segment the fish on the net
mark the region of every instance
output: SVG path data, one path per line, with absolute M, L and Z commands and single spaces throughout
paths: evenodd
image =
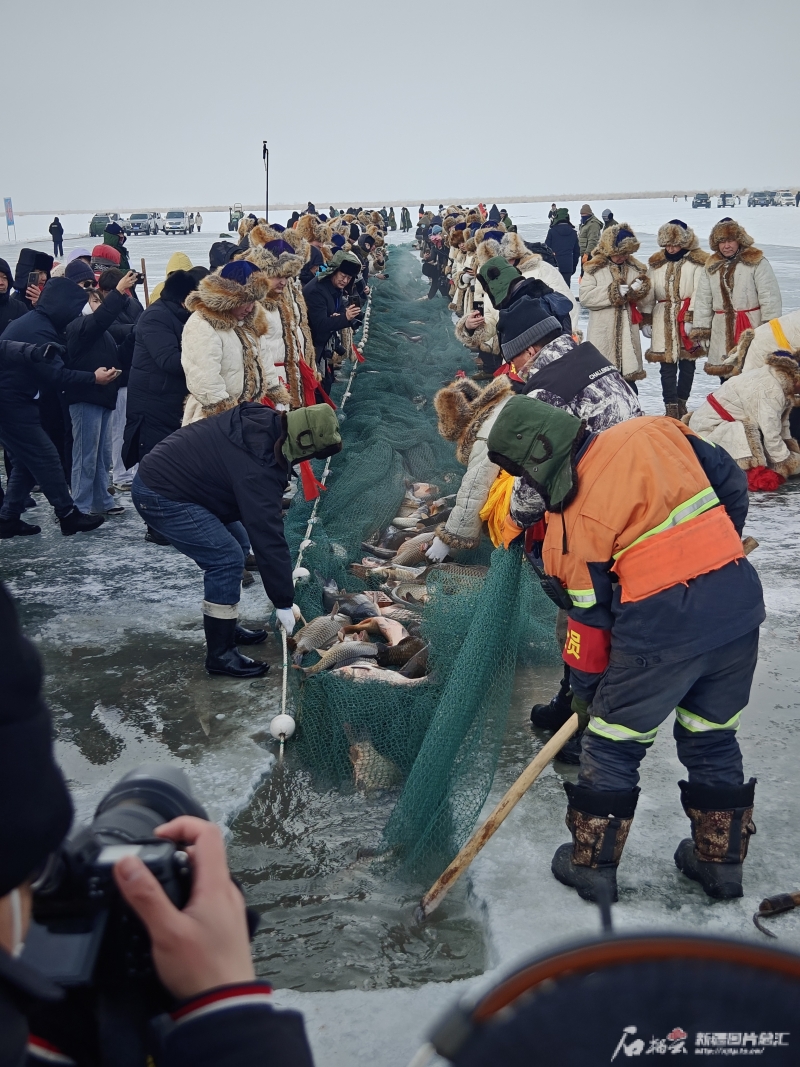
M 337 638 L 343 626 L 351 621 L 348 616 L 339 612 L 339 606 L 338 602 L 333 605 L 330 615 L 322 615 L 308 623 L 299 631 L 287 639 L 287 644 L 293 654 L 293 660 L 294 664 L 300 664 L 305 653 L 323 649 Z
M 408 632 L 400 621 L 382 615 L 370 618 L 359 623 L 344 626 L 342 631 L 346 634 L 365 633 L 383 637 L 390 646 L 396 646 L 409 636 Z
M 428 668 L 429 644 L 424 644 L 422 648 L 412 657 L 408 661 L 402 668 L 399 673 L 405 677 L 413 679 L 424 678 L 427 674 Z
M 330 672 L 331 676 L 346 678 L 356 682 L 365 681 L 380 681 L 397 686 L 417 685 L 428 680 L 427 677 L 413 679 L 406 677 L 399 671 L 379 667 L 370 661 L 358 661 L 352 664 L 342 667 Z
M 389 606 L 381 607 L 381 613 L 386 616 L 394 619 L 404 624 L 411 635 L 416 635 L 419 631 L 422 616 L 419 610 L 415 610 L 411 605 L 404 603 L 402 607 L 398 603 L 391 602 Z
M 391 787 L 399 782 L 402 777 L 400 770 L 393 762 L 380 754 L 368 738 L 358 738 L 348 722 L 342 725 L 350 743 L 348 753 L 353 768 L 355 788 L 369 792 L 378 789 Z
M 377 566 L 373 563 L 364 563 L 362 560 L 362 564 L 351 564 L 349 570 L 358 577 L 364 579 L 370 576 L 382 581 L 413 581 L 420 577 L 428 569 L 426 566 L 414 567 L 397 566 L 392 563 Z
M 396 603 L 406 607 L 409 603 L 420 605 L 426 604 L 429 599 L 429 595 L 426 584 L 419 582 L 399 581 L 392 585 L 385 584 L 381 587 L 392 599 Z
M 403 667 L 424 647 L 425 643 L 421 638 L 408 636 L 397 644 L 380 649 L 377 658 L 378 665 L 382 667 Z
M 343 641 L 322 654 L 320 661 L 311 667 L 299 668 L 308 676 L 317 674 L 327 670 L 332 670 L 354 663 L 358 660 L 378 657 L 379 646 L 368 641 Z
M 340 602 L 340 612 L 347 615 L 353 623 L 359 622 L 371 617 L 375 617 L 381 614 L 380 610 L 373 600 L 363 593 L 349 594 L 344 593 Z
M 485 577 L 488 573 L 489 567 L 481 565 L 466 565 L 455 563 L 441 563 L 432 569 L 449 575 L 467 577 Z

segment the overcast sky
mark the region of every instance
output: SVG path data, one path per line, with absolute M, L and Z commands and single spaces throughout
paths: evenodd
M 13 197 L 15 210 L 116 209 L 261 202 L 265 185 L 260 142 L 267 137 L 271 153 L 270 203 L 402 202 L 521 198 L 538 195 L 800 185 L 800 141 L 797 136 L 800 7 L 795 0 L 573 0 L 565 4 L 542 0 L 287 0 L 213 0 L 140 0 L 84 6 L 54 0 L 4 5 L 1 21 L 0 89 L 5 106 L 0 138 L 0 195 Z

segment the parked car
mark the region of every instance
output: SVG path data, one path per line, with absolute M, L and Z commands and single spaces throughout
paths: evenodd
M 184 210 L 173 210 L 166 213 L 164 225 L 164 232 L 168 234 L 180 233 L 187 234 L 190 232 L 190 225 L 188 213 Z
M 92 219 L 90 223 L 89 235 L 93 237 L 102 236 L 105 229 L 111 222 L 116 222 L 122 224 L 123 221 L 118 213 L 114 212 L 110 212 L 102 214 L 96 214 Z
M 773 206 L 775 194 L 768 191 L 754 192 L 749 193 L 747 204 L 748 207 L 765 206 Z
M 788 190 L 783 190 L 776 193 L 775 201 L 777 206 L 789 206 L 794 207 L 796 204 L 795 194 Z
M 125 224 L 126 233 L 130 235 L 154 235 L 158 233 L 158 224 L 155 213 L 150 212 L 148 213 L 136 213 L 131 215 Z
M 711 200 L 708 193 L 696 193 L 693 198 L 692 205 L 693 208 L 711 208 Z
M 741 198 L 734 194 L 723 192 L 718 196 L 717 203 L 717 208 L 734 207 L 741 203 Z

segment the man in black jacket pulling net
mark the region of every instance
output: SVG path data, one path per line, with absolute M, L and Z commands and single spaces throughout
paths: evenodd
M 149 527 L 168 540 L 176 549 L 193 559 L 204 572 L 203 618 L 207 647 L 206 668 L 210 673 L 249 678 L 265 674 L 269 665 L 239 654 L 236 644 L 257 644 L 266 639 L 266 632 L 247 630 L 237 624 L 244 551 L 227 526 L 240 520 L 247 530 L 265 590 L 276 609 L 279 621 L 290 634 L 294 626 L 292 564 L 284 533 L 281 505 L 292 463 L 332 455 L 343 447 L 335 414 L 327 404 L 281 413 L 256 403 L 244 403 L 221 414 L 189 424 L 160 442 L 141 462 L 131 490 L 133 503 Z

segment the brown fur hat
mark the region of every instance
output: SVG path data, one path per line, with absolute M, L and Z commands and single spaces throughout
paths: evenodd
M 467 224 L 469 225 L 476 222 L 481 223 L 483 218 L 477 208 L 472 208 L 467 212 L 466 219 Z
M 192 312 L 197 311 L 217 329 L 229 329 L 240 324 L 240 320 L 235 319 L 231 312 L 243 305 L 259 301 L 268 293 L 268 277 L 260 271 L 255 271 L 248 279 L 246 284 L 242 285 L 230 278 L 224 278 L 217 272 L 208 275 L 202 279 L 197 289 L 190 293 L 185 300 L 185 306 Z M 256 315 L 255 311 L 243 321 L 245 325 L 249 325 Z
M 639 249 L 640 244 L 629 224 L 625 223 L 619 223 L 605 229 L 602 233 L 594 254 L 609 258 L 616 255 L 631 255 Z M 625 234 L 619 241 L 618 239 L 621 232 Z
M 253 219 L 248 216 L 245 216 L 240 219 L 238 226 L 238 232 L 241 239 L 248 234 L 249 234 L 256 224 Z
M 280 277 L 293 278 L 299 274 L 306 260 L 305 242 L 303 242 L 303 252 L 298 251 L 292 254 L 284 250 L 277 255 L 266 246 L 277 240 L 295 247 L 295 242 L 286 238 L 287 231 L 280 234 L 267 227 L 256 226 L 250 233 L 250 248 L 243 258 L 257 266 L 269 277 Z
M 501 255 L 501 244 L 494 239 L 482 240 L 477 246 L 476 251 L 476 270 L 485 264 L 488 260 Z
M 310 244 L 298 233 L 296 229 L 289 228 L 278 234 L 278 238 L 283 240 L 293 248 L 298 256 L 302 256 L 304 263 L 310 255 Z
M 314 242 L 317 238 L 317 231 L 320 224 L 316 216 L 309 214 L 301 215 L 293 230 L 300 236 L 310 243 Z
M 518 233 L 512 232 L 507 232 L 500 243 L 500 254 L 508 261 L 518 260 L 526 257 L 530 253 L 523 240 Z
M 765 363 L 779 371 L 786 398 L 794 398 L 795 406 L 800 406 L 800 349 L 790 354 L 783 351 L 778 351 L 766 357 Z
M 718 252 L 720 242 L 724 240 L 733 240 L 737 241 L 741 249 L 747 248 L 753 245 L 754 241 L 741 225 L 732 219 L 726 218 L 717 223 L 713 228 L 709 237 L 709 245 L 713 252 Z
M 370 220 L 371 224 L 376 226 L 383 229 L 384 221 L 382 215 L 377 211 L 372 211 L 370 215 Z
M 449 245 L 453 248 L 457 248 L 463 244 L 465 240 L 465 230 L 452 229 L 449 236 Z
M 473 414 L 471 406 L 480 394 L 481 388 L 470 378 L 461 378 L 437 392 L 434 398 L 434 407 L 438 416 L 438 431 L 445 440 L 456 441 Z
M 661 226 L 658 231 L 657 240 L 660 247 L 673 246 L 678 246 L 683 249 L 693 249 L 699 247 L 699 242 L 693 230 L 687 226 L 682 226 L 676 222 L 672 221 Z

